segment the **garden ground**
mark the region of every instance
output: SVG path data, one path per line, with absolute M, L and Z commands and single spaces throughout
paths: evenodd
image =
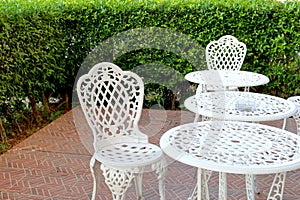
M 86 124 L 80 124 L 80 130 L 76 129 L 74 121 L 81 113 L 79 109 L 75 108 L 45 127 L 35 133 L 31 136 L 0 156 L 0 199 L 37 200 L 41 200 L 90 199 L 92 192 L 92 177 L 89 168 L 89 162 L 91 155 L 90 150 L 91 146 L 86 143 L 89 139 L 90 134 Z M 149 110 L 145 109 L 140 120 L 140 127 L 145 133 L 149 135 L 150 142 L 158 144 L 160 136 L 167 130 L 177 125 L 193 121 L 194 115 L 186 111 L 173 111 Z M 186 199 L 192 191 L 196 182 L 196 169 L 178 162 L 171 162 L 168 168 L 166 179 L 166 199 L 179 200 Z M 228 177 L 228 200 L 242 200 L 246 199 L 245 183 L 243 175 L 238 175 L 230 174 Z M 300 170 L 288 172 L 284 194 L 284 200 L 290 200 L 300 199 Z M 150 173 L 146 173 L 144 177 L 143 189 L 145 200 L 159 200 L 158 187 L 155 174 Z M 267 198 L 268 190 L 272 182 L 273 175 L 258 175 L 257 180 L 261 193 L 255 196 L 257 200 L 264 200 Z M 218 191 L 218 174 L 214 172 L 209 182 L 210 195 L 212 200 L 217 199 Z M 109 191 L 102 178 L 101 190 L 98 193 L 97 199 L 103 200 L 112 199 Z M 287 129 L 293 132 L 297 131 L 292 117 L 287 122 Z M 128 191 L 127 199 L 136 199 L 133 186 Z M 273 121 L 266 124 L 280 127 L 283 121 Z

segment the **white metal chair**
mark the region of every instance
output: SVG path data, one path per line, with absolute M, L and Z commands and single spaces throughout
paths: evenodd
M 240 70 L 244 61 L 246 55 L 247 49 L 246 45 L 242 42 L 239 42 L 234 36 L 230 35 L 224 35 L 218 40 L 210 42 L 206 47 L 205 53 L 206 55 L 206 61 L 208 70 Z M 230 90 L 236 90 L 239 88 L 235 87 L 225 88 L 226 87 L 208 85 L 204 87 L 203 85 L 198 85 L 196 94 L 203 92 L 215 91 Z M 196 114 L 194 121 L 198 120 L 199 116 L 200 115 Z M 249 91 L 249 87 L 247 87 L 243 90 Z
M 158 175 L 159 191 L 161 200 L 165 199 L 164 194 L 164 180 L 165 164 L 162 151 L 158 146 L 148 142 L 148 136 L 141 132 L 138 127 L 138 122 L 141 116 L 144 94 L 144 85 L 141 78 L 135 73 L 128 71 L 122 71 L 117 65 L 110 63 L 104 62 L 96 65 L 86 74 L 79 78 L 77 85 L 77 92 L 82 109 L 89 125 L 93 132 L 94 138 L 94 153 L 90 162 L 90 167 L 94 181 L 92 199 L 95 199 L 97 191 L 100 185 L 101 169 L 105 180 L 111 192 L 114 200 L 123 200 L 127 189 L 131 186 L 132 180 L 135 180 L 137 199 L 143 199 L 142 194 L 142 183 L 143 173 L 147 171 L 155 171 Z
M 230 35 L 224 35 L 226 36 L 222 36 L 219 40 L 210 42 L 206 47 L 206 59 L 207 65 L 209 70 L 240 70 L 241 68 L 246 55 L 247 50 L 246 46 L 243 42 L 239 42 L 234 36 Z
M 239 42 L 234 36 L 230 35 L 224 35 L 226 36 L 222 36 L 219 40 L 215 41 L 211 41 L 206 47 L 205 53 L 206 55 L 206 60 L 207 66 L 209 70 L 240 70 L 244 61 L 246 55 L 247 49 L 246 45 L 242 42 Z M 223 87 L 213 86 L 207 86 L 207 91 L 225 90 L 224 89 Z M 231 88 L 228 89 L 230 90 L 237 90 L 236 86 Z M 249 91 L 249 88 L 244 88 Z
M 293 102 L 296 106 L 297 107 L 297 111 L 293 116 L 294 120 L 295 118 L 297 129 L 297 134 L 300 135 L 300 96 L 291 96 L 293 97 L 289 97 L 288 100 Z

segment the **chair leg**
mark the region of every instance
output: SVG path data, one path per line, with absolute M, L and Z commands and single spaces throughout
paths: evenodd
M 93 156 L 90 161 L 90 169 L 92 174 L 93 180 L 93 189 L 92 196 L 91 200 L 95 200 L 97 191 L 99 190 L 100 186 L 100 179 L 101 175 L 100 164 Z
M 159 190 L 160 198 L 161 200 L 165 200 L 165 174 L 164 169 L 162 172 L 161 170 L 158 174 L 160 175 L 158 175 L 159 185 Z
M 101 167 L 105 180 L 105 182 L 108 186 L 112 194 L 113 198 L 113 200 L 124 200 L 125 194 L 128 189 L 131 185 L 133 179 L 134 179 L 136 174 L 135 173 L 133 170 L 125 170 L 117 169 L 112 167 L 106 166 L 102 164 Z
M 159 192 L 160 196 L 160 200 L 165 200 L 165 175 L 166 171 L 167 163 L 165 159 L 162 159 L 161 161 L 152 165 L 152 169 L 156 172 L 158 176 Z
M 142 192 L 142 185 L 143 173 L 138 173 L 135 178 L 135 182 L 136 192 L 137 198 L 138 200 L 142 200 L 143 199 Z

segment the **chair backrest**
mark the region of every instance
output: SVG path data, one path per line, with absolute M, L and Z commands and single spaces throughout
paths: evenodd
M 125 136 L 142 137 L 147 137 L 139 132 L 138 131 L 138 122 L 140 118 L 142 110 L 144 94 L 144 85 L 142 80 L 136 73 L 121 70 L 117 65 L 110 63 L 104 62 L 96 65 L 86 74 L 80 77 L 77 83 L 77 92 L 80 103 L 86 119 L 94 135 L 94 146 L 97 141 Z
M 240 42 L 233 36 L 229 35 L 224 35 L 226 36 L 222 36 L 219 40 L 210 42 L 206 47 L 206 60 L 208 68 L 208 69 L 213 70 L 240 70 L 242 66 L 247 50 L 246 46 L 244 43 Z

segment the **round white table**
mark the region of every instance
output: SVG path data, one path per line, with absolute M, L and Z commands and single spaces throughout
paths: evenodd
M 190 97 L 185 100 L 184 104 L 187 109 L 197 114 L 211 118 L 226 120 L 232 120 L 250 122 L 270 121 L 274 120 L 285 119 L 291 116 L 298 111 L 294 103 L 285 99 L 278 97 L 270 95 L 263 94 L 250 92 L 228 91 L 223 91 L 221 92 L 207 92 L 198 94 Z M 242 104 L 243 102 L 248 103 L 249 109 L 245 108 L 244 110 Z M 285 127 L 285 123 L 283 126 Z
M 268 199 L 282 199 L 285 179 L 286 175 L 286 171 L 294 170 L 300 168 L 300 136 L 281 129 L 260 124 L 234 121 L 205 121 L 178 126 L 167 131 L 160 139 L 160 145 L 165 154 L 174 159 L 181 162 L 198 168 L 198 173 L 197 186 L 198 190 L 197 195 L 198 200 L 204 199 L 208 199 L 208 190 L 204 174 L 203 169 L 220 172 L 219 195 L 219 199 L 225 200 L 227 195 L 226 173 L 246 174 L 246 187 L 248 200 L 255 198 L 252 185 L 253 181 L 253 174 L 264 174 L 277 173 L 271 186 Z
M 248 88 L 252 86 L 257 86 L 261 85 L 266 84 L 269 82 L 269 78 L 265 75 L 253 72 L 234 70 L 236 71 L 230 70 L 204 70 L 202 71 L 197 71 L 189 73 L 185 75 L 185 79 L 191 82 L 200 84 L 201 85 L 223 86 L 223 87 L 227 88 L 232 87 L 243 87 Z

